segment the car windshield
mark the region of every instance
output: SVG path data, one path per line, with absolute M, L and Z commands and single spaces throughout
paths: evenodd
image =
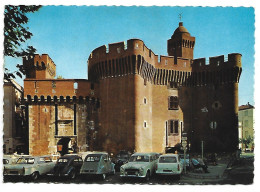
M 129 157 L 129 155 L 127 154 L 118 154 L 117 157 L 121 159 L 128 159 Z
M 68 159 L 64 158 L 59 158 L 58 160 L 58 164 L 61 164 L 69 162 L 68 161 Z
M 101 155 L 97 155 L 92 154 L 90 155 L 89 155 L 85 158 L 85 162 L 99 162 L 101 157 Z
M 134 155 L 130 157 L 129 162 L 149 162 L 149 156 L 143 155 Z
M 159 162 L 160 163 L 176 163 L 177 161 L 176 157 L 168 157 L 162 156 L 164 157 L 160 157 Z
M 34 164 L 35 159 L 33 158 L 19 158 L 17 162 L 17 164 Z

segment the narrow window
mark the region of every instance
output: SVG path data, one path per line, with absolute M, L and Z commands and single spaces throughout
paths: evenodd
M 147 122 L 145 120 L 144 122 L 144 128 L 148 127 L 147 126 Z
M 148 99 L 144 98 L 144 104 L 147 104 L 147 100 Z
M 172 119 L 170 122 L 170 134 L 173 134 L 174 132 L 174 121 Z
M 245 127 L 248 127 L 248 120 L 245 120 Z
M 52 81 L 52 88 L 56 88 L 56 82 L 54 81 Z
M 76 82 L 74 82 L 74 89 L 78 89 L 78 83 Z
M 165 60 L 165 65 L 169 64 L 168 63 L 168 60 Z
M 168 130 L 168 135 L 175 135 L 179 134 L 179 121 L 177 120 L 169 120 L 168 123 L 168 127 L 169 125 Z
M 34 83 L 34 87 L 35 89 L 38 88 L 38 82 L 36 80 Z
M 91 83 L 91 90 L 94 90 L 94 83 Z
M 177 134 L 178 134 L 179 125 L 178 127 L 179 124 L 177 120 L 176 122 L 175 120 L 174 125 L 175 123 L 174 128 L 175 128 L 174 133 Z

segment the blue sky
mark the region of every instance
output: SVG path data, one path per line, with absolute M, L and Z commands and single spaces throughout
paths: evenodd
M 254 104 L 254 53 L 255 55 L 254 46 L 255 41 L 254 36 L 254 29 L 255 15 L 253 8 L 240 7 L 236 8 L 230 7 L 162 7 L 156 6 L 146 7 L 142 7 L 133 6 L 129 7 L 107 6 L 44 6 L 37 12 L 28 15 L 29 19 L 28 27 L 34 36 L 24 44 L 27 45 L 32 45 L 37 49 L 37 53 L 41 54 L 45 53 L 49 55 L 56 64 L 57 68 L 57 75 L 61 75 L 65 78 L 87 78 L 87 60 L 91 51 L 100 46 L 106 44 L 124 41 L 133 38 L 142 39 L 148 48 L 152 49 L 155 54 L 162 55 L 167 55 L 167 41 L 178 26 L 179 21 L 178 14 L 182 12 L 184 25 L 187 28 L 191 35 L 196 37 L 196 42 L 194 52 L 194 58 L 211 57 L 221 55 L 227 56 L 230 53 L 241 53 L 243 70 L 239 85 L 239 106 L 248 102 Z M 6 66 L 11 70 L 16 70 L 13 66 L 23 61 L 20 59 L 15 59 L 6 57 L 5 62 Z M 23 85 L 21 78 L 16 80 Z

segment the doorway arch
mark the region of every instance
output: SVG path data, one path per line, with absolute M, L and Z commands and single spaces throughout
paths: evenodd
M 61 155 L 62 156 L 66 154 L 68 154 L 69 147 L 68 145 L 71 139 L 69 138 L 62 138 L 58 141 L 57 146 L 57 150 Z

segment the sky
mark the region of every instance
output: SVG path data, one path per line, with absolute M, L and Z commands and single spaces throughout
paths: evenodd
M 182 21 L 190 34 L 196 38 L 196 42 L 194 52 L 194 58 L 206 57 L 207 58 L 222 55 L 226 56 L 230 53 L 241 53 L 243 70 L 239 85 L 239 105 L 245 104 L 249 102 L 254 105 L 254 42 L 254 32 L 255 12 L 254 8 L 242 7 L 235 8 L 231 7 L 196 7 L 152 6 L 148 7 L 140 6 L 44 6 L 37 12 L 28 14 L 29 21 L 27 25 L 34 36 L 23 45 L 33 45 L 39 54 L 48 54 L 56 64 L 56 75 L 60 75 L 64 78 L 79 79 L 87 78 L 87 60 L 91 52 L 97 47 L 111 43 L 126 41 L 129 39 L 136 38 L 143 40 L 147 47 L 151 49 L 155 54 L 162 55 L 167 55 L 167 41 L 178 26 L 179 20 L 178 15 L 182 12 Z M 11 70 L 15 70 L 16 63 L 22 63 L 22 59 L 15 59 L 5 57 L 5 66 Z M 17 79 L 18 82 L 23 85 L 22 79 Z

